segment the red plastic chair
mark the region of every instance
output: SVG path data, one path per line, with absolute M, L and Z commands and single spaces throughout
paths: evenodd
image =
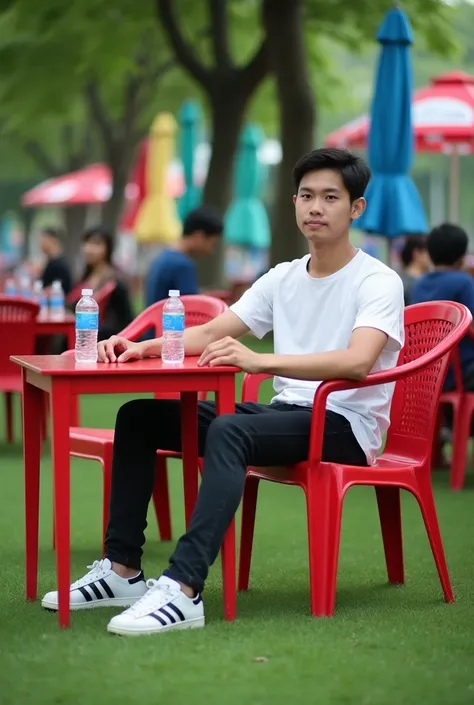
M 399 584 L 404 583 L 400 489 L 408 490 L 415 496 L 420 506 L 446 601 L 454 601 L 439 528 L 430 478 L 430 461 L 439 399 L 449 360 L 449 353 L 467 331 L 472 318 L 467 308 L 454 302 L 430 302 L 405 308 L 405 346 L 394 369 L 372 374 L 362 382 L 338 380 L 324 382 L 317 389 L 314 400 L 308 461 L 291 467 L 273 468 L 249 468 L 243 500 L 239 590 L 248 590 L 255 517 L 259 481 L 264 480 L 303 487 L 307 502 L 311 603 L 311 613 L 315 616 L 332 616 L 334 611 L 343 499 L 347 490 L 354 485 L 374 485 L 376 493 L 389 582 Z M 328 395 L 332 392 L 390 382 L 397 382 L 391 408 L 391 423 L 384 451 L 372 467 L 348 466 L 321 461 L 326 403 Z M 265 376 L 246 376 L 243 389 L 245 399 L 256 400 L 260 383 Z
M 101 463 L 103 470 L 103 538 L 108 522 L 114 436 L 113 429 L 100 429 L 73 427 L 70 430 L 71 455 L 96 460 Z M 167 458 L 180 458 L 182 454 L 171 451 L 159 450 L 157 454 L 155 482 L 153 493 L 153 499 L 161 540 L 171 540 L 172 536 L 167 469 Z M 190 327 L 206 323 L 227 310 L 227 305 L 221 300 L 199 295 L 181 296 L 185 309 L 185 326 Z M 130 340 L 137 340 L 148 330 L 152 328 L 156 337 L 161 336 L 161 327 L 162 311 L 165 301 L 160 301 L 146 309 L 128 326 L 120 334 Z M 162 394 L 157 393 L 154 398 L 170 398 L 170 394 Z M 74 354 L 73 350 L 63 354 Z M 205 399 L 205 394 L 200 397 Z
M 453 430 L 452 453 L 450 473 L 450 486 L 452 490 L 462 490 L 464 484 L 467 462 L 468 445 L 470 437 L 471 421 L 474 410 L 474 392 L 470 392 L 463 389 L 462 372 L 458 346 L 451 353 L 451 363 L 453 368 L 455 385 L 454 390 L 442 393 L 440 399 L 440 405 L 451 404 L 453 412 Z M 474 340 L 474 331 L 470 327 L 467 334 Z M 442 416 L 438 416 L 438 430 L 440 429 Z
M 22 297 L 0 296 L 0 336 L 2 343 L 0 347 L 0 391 L 4 391 L 5 399 L 6 421 L 6 436 L 9 443 L 13 443 L 13 392 L 21 393 L 22 387 L 21 370 L 8 359 L 12 355 L 34 355 L 36 332 L 36 320 L 39 310 L 38 304 Z

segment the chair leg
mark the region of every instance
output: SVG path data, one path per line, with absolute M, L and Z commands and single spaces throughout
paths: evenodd
M 102 555 L 105 556 L 105 540 L 109 518 L 112 475 L 113 444 L 107 444 L 105 447 L 102 461 L 103 477 L 103 498 L 102 521 Z
M 461 408 L 454 414 L 453 425 L 453 442 L 450 481 L 450 486 L 452 490 L 460 490 L 463 488 L 467 462 L 467 455 L 471 423 L 471 415 L 461 404 Z
M 400 491 L 399 487 L 382 486 L 377 486 L 375 489 L 378 507 L 386 563 L 389 582 L 393 584 L 404 584 L 404 568 L 401 512 Z
M 73 427 L 80 427 L 80 399 L 77 395 L 72 398 L 71 403 L 71 423 Z
M 242 505 L 241 528 L 240 555 L 239 563 L 238 590 L 241 591 L 248 590 L 253 543 L 256 511 L 259 485 L 259 478 L 250 476 L 246 479 Z
M 155 478 L 153 490 L 153 500 L 160 536 L 162 541 L 168 541 L 172 540 L 171 516 L 167 468 L 167 460 L 165 456 L 157 454 L 156 459 L 155 474 Z
M 327 616 L 333 616 L 335 607 L 337 573 L 340 539 L 343 499 L 344 493 L 337 485 L 336 479 L 329 468 L 325 468 L 324 473 L 319 473 L 317 480 L 313 478 L 306 491 L 308 522 L 309 567 L 311 600 L 311 614 L 318 617 Z
M 7 442 L 10 444 L 14 442 L 13 421 L 13 393 L 8 390 L 5 394 L 5 403 L 6 425 L 6 434 Z
M 437 516 L 432 487 L 428 477 L 428 481 L 424 482 L 419 486 L 419 494 L 415 495 L 419 504 L 422 514 L 436 566 L 446 602 L 449 603 L 454 603 L 454 596 L 451 584 L 443 545 Z

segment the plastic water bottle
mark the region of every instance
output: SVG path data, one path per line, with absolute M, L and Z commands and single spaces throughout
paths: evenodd
M 31 281 L 29 276 L 24 275 L 20 277 L 20 282 L 19 291 L 20 295 L 25 298 L 32 298 Z
M 65 299 L 63 290 L 62 285 L 60 281 L 54 281 L 52 284 L 50 297 L 49 299 L 51 318 L 54 320 L 61 320 L 64 318 L 65 310 Z
M 17 289 L 15 279 L 11 278 L 10 278 L 6 280 L 4 290 L 4 294 L 8 296 L 16 296 L 18 292 L 17 293 Z
M 48 302 L 47 297 L 44 291 L 42 282 L 43 281 L 39 280 L 34 282 L 33 289 L 33 297 L 36 303 L 38 303 L 40 307 L 40 311 L 39 315 L 44 318 L 48 312 Z
M 163 308 L 162 328 L 163 336 L 163 341 L 161 355 L 163 363 L 178 365 L 182 363 L 184 359 L 184 345 L 183 336 L 185 324 L 185 311 L 184 306 L 179 297 L 180 293 L 178 290 L 170 290 L 168 299 Z
M 97 362 L 98 322 L 99 324 L 99 306 L 93 298 L 93 289 L 83 289 L 81 293 L 82 297 L 77 304 L 75 309 L 76 321 L 76 329 L 75 358 L 76 362 L 93 363 Z

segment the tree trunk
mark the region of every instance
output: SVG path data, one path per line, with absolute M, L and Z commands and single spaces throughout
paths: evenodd
M 276 81 L 280 115 L 280 136 L 283 154 L 278 173 L 275 203 L 272 220 L 272 240 L 271 259 L 272 265 L 299 257 L 308 251 L 307 244 L 302 235 L 298 233 L 291 196 L 294 192 L 292 177 L 292 170 L 298 159 L 313 148 L 315 121 L 314 98 L 309 78 L 308 62 L 304 42 L 304 30 L 302 12 L 303 0 L 264 0 L 264 21 L 267 34 L 269 57 Z
M 86 225 L 87 211 L 87 205 L 73 205 L 63 209 L 63 219 L 66 232 L 65 249 L 65 254 L 70 264 L 72 273 L 74 278 L 80 275 L 81 268 L 81 260 L 80 256 L 81 240 Z
M 203 195 L 203 203 L 215 207 L 223 216 L 229 207 L 232 195 L 233 166 L 239 138 L 242 129 L 246 105 L 249 97 L 235 92 L 226 94 L 221 91 L 211 98 L 212 120 L 212 153 L 206 182 Z M 204 258 L 198 262 L 198 274 L 200 283 L 204 287 L 218 286 L 222 284 L 224 247 L 222 242 L 213 256 Z
M 116 140 L 110 144 L 109 148 L 104 150 L 108 165 L 111 171 L 112 185 L 112 193 L 110 199 L 102 206 L 102 224 L 109 229 L 115 235 L 119 226 L 120 218 L 123 209 L 125 197 L 125 190 L 128 183 L 131 168 L 136 147 L 136 140 L 129 136 Z

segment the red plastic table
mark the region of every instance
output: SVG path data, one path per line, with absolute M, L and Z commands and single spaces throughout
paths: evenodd
M 67 349 L 73 349 L 75 345 L 75 318 L 74 313 L 66 312 L 60 320 L 53 318 L 49 313 L 46 315 L 38 316 L 36 320 L 36 336 L 63 335 L 67 337 Z
M 180 393 L 182 405 L 183 468 L 186 516 L 190 515 L 197 496 L 198 478 L 197 391 L 216 392 L 217 414 L 234 413 L 235 395 L 235 375 L 239 370 L 233 367 L 197 367 L 197 358 L 187 357 L 182 366 L 164 366 L 159 358 L 120 364 L 77 364 L 72 356 L 12 356 L 10 360 L 22 366 L 26 537 L 26 598 L 34 600 L 37 596 L 39 496 L 41 437 L 44 391 L 50 395 L 52 414 L 53 489 L 56 550 L 57 583 L 59 594 L 59 622 L 61 627 L 69 627 L 70 543 L 70 468 L 69 435 L 72 402 L 75 395 L 88 394 L 136 393 L 150 392 Z M 235 529 L 232 521 L 222 547 L 224 564 L 233 566 L 232 576 L 235 582 Z M 236 619 L 235 585 L 229 584 L 224 591 L 224 613 L 227 620 Z

